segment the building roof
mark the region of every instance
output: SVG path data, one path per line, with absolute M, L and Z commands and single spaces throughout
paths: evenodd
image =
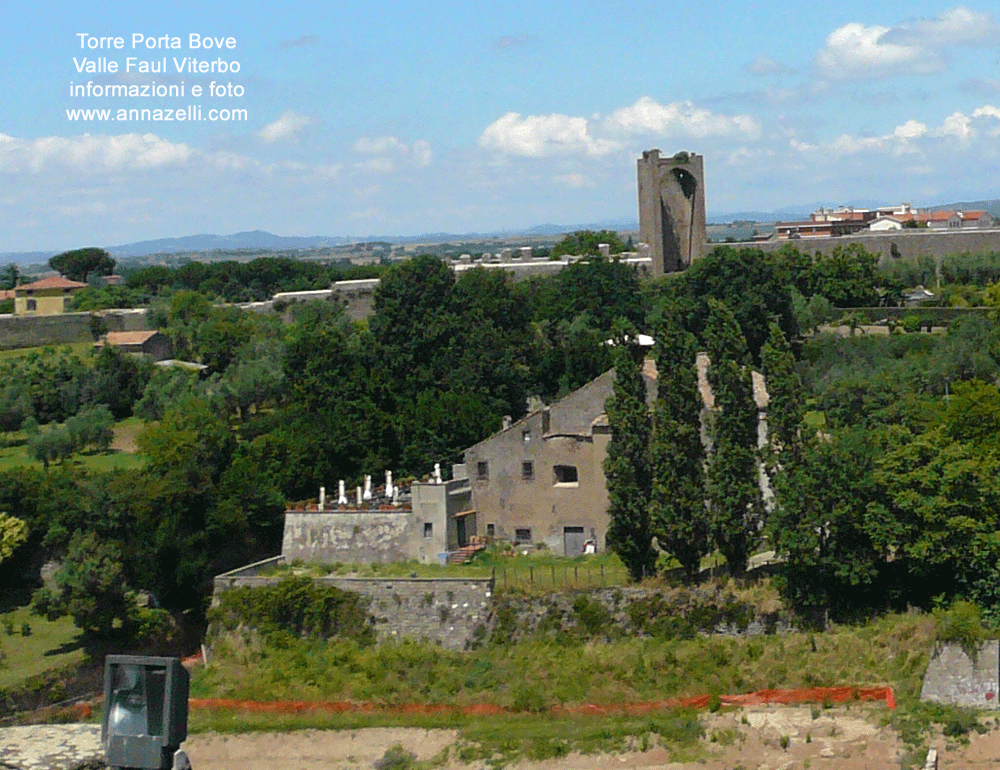
M 15 298 L 15 292 L 12 288 L 11 290 L 0 290 L 0 301 L 8 300 Z
M 64 289 L 87 288 L 88 284 L 67 279 L 60 276 L 50 276 L 28 284 L 21 285 L 16 287 L 15 291 L 30 291 L 50 289 Z
M 141 345 L 160 332 L 153 330 L 151 331 L 108 332 L 101 341 L 96 344 L 100 345 L 104 344 L 113 346 L 136 345 Z

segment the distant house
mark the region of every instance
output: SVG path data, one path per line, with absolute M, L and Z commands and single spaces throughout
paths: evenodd
M 44 278 L 35 282 L 18 286 L 14 289 L 15 295 L 15 315 L 53 315 L 70 311 L 72 300 L 72 295 L 83 289 L 88 288 L 88 284 L 67 279 L 60 276 Z
M 162 361 L 170 358 L 172 351 L 171 341 L 163 333 L 155 331 L 109 332 L 94 345 L 98 347 L 111 346 L 128 353 L 145 355 L 154 361 Z

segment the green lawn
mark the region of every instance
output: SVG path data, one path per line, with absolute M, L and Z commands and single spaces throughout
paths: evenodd
M 47 670 L 76 663 L 83 659 L 84 653 L 80 644 L 80 632 L 68 616 L 52 622 L 42 617 L 30 615 L 26 605 L 0 615 L 0 646 L 5 656 L 0 673 L 0 689 L 4 689 Z M 21 631 L 23 623 L 28 623 L 31 628 L 30 636 L 22 636 Z M 14 635 L 8 635 L 7 620 L 12 624 Z
M 10 358 L 26 356 L 32 352 L 40 353 L 47 349 L 63 349 L 68 348 L 80 358 L 85 358 L 93 348 L 93 342 L 80 342 L 76 343 L 69 343 L 61 345 L 20 348 L 4 350 L 0 350 L 0 360 Z
M 98 472 L 117 470 L 129 470 L 141 468 L 144 463 L 143 456 L 136 454 L 136 436 L 146 423 L 139 418 L 133 417 L 117 422 L 114 427 L 115 435 L 110 452 L 89 452 L 79 453 L 65 461 Z M 27 435 L 23 430 L 18 432 L 0 433 L 0 471 L 25 466 L 42 467 L 42 463 L 31 458 L 25 443 Z
M 137 455 L 119 452 L 108 452 L 110 453 L 78 454 L 64 462 L 80 465 L 94 471 L 124 470 L 141 468 L 144 463 L 143 459 Z M 35 460 L 30 457 L 24 444 L 0 448 L 0 471 L 7 470 L 17 467 L 27 466 L 42 467 L 42 463 Z M 10 436 L 13 434 L 4 434 Z

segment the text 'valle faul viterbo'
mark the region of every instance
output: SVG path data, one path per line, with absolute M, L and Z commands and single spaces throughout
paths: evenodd
M 67 120 L 74 121 L 160 122 L 165 121 L 248 121 L 247 110 L 237 105 L 245 93 L 244 85 L 232 79 L 242 71 L 240 61 L 232 57 L 237 45 L 235 37 L 209 35 L 192 32 L 184 36 L 161 35 L 155 36 L 134 32 L 129 36 L 104 36 L 81 32 L 75 34 L 73 62 L 75 77 L 69 83 L 69 94 L 75 107 L 66 109 Z M 75 105 L 84 99 L 91 101 L 85 107 Z

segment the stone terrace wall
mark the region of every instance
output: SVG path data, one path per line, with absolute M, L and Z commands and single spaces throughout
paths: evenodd
M 94 341 L 90 332 L 90 312 L 83 312 L 41 316 L 0 315 L 0 349 L 9 349 Z M 109 331 L 143 331 L 148 329 L 146 310 L 105 311 L 101 312 Z
M 932 658 L 926 672 L 920 696 L 921 700 L 942 702 L 956 705 L 995 710 L 1000 709 L 1000 645 L 996 639 L 984 643 L 974 661 L 956 644 L 944 644 Z
M 466 649 L 474 639 L 484 637 L 490 621 L 494 583 L 493 578 L 475 579 L 451 578 L 399 578 L 395 579 L 357 578 L 332 575 L 316 578 L 316 582 L 361 595 L 370 600 L 369 613 L 374 619 L 378 641 L 409 638 L 439 643 L 447 649 Z M 284 576 L 261 576 L 261 572 L 284 563 L 281 556 L 261 561 L 216 577 L 214 581 L 214 597 L 233 587 L 261 587 L 278 583 Z

